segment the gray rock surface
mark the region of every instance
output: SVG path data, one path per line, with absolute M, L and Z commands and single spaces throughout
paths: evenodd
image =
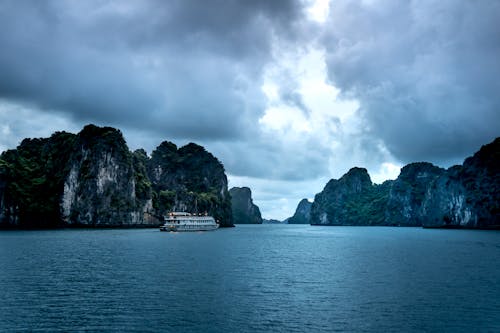
M 253 202 L 250 188 L 246 187 L 234 187 L 229 190 L 231 197 L 232 207 L 232 211 L 235 224 L 262 224 L 263 221 L 261 215 L 259 208 Z
M 310 219 L 312 203 L 306 199 L 302 199 L 299 203 L 293 216 L 288 219 L 288 224 L 310 224 L 310 223 L 311 217 Z
M 492 142 L 482 147 L 474 156 L 467 158 L 461 166 L 455 166 L 446 170 L 424 162 L 410 164 L 404 167 L 396 180 L 387 181 L 380 185 L 372 184 L 366 169 L 354 168 L 338 180 L 333 179 L 326 185 L 323 191 L 317 194 L 311 208 L 311 224 L 330 225 L 375 225 L 398 226 L 418 226 L 444 228 L 500 228 L 500 137 Z
M 440 176 L 445 174 L 445 170 L 435 166 L 430 163 L 421 162 L 419 163 L 411 163 L 402 168 L 400 174 L 396 180 L 390 182 L 390 187 L 387 204 L 385 208 L 385 219 L 387 225 L 410 226 L 421 226 L 423 222 L 423 202 L 431 184 Z
M 59 131 L 47 139 L 26 139 L 15 149 L 3 152 L 0 158 L 0 227 L 40 228 L 73 226 L 94 227 L 140 227 L 161 225 L 165 213 L 172 210 L 187 211 L 193 213 L 207 213 L 214 216 L 222 226 L 232 226 L 231 204 L 223 165 L 202 147 L 191 143 L 179 149 L 172 143 L 164 142 L 153 153 L 150 159 L 144 150 L 130 152 L 120 131 L 110 127 L 87 126 L 76 135 Z
M 423 206 L 423 226 L 428 227 L 458 227 L 494 229 L 500 228 L 500 138 L 496 138 L 492 143 L 482 146 L 478 152 L 465 160 L 462 166 L 456 166 L 451 168 L 433 183 L 426 194 Z

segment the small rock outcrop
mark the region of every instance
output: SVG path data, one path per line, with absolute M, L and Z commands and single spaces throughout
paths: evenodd
M 246 187 L 234 187 L 229 190 L 231 196 L 232 210 L 234 222 L 236 224 L 262 224 L 263 221 L 261 215 L 259 208 L 253 202 L 250 188 Z
M 262 225 L 263 224 L 287 224 L 283 221 L 282 221 L 274 219 L 263 219 Z
M 299 203 L 293 216 L 288 219 L 288 224 L 310 224 L 310 216 L 312 203 L 306 199 L 302 199 Z

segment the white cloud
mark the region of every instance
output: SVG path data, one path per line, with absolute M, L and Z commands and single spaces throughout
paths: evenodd
M 327 19 L 329 12 L 329 6 L 330 0 L 313 0 L 311 5 L 307 8 L 307 12 L 308 18 L 315 21 L 320 23 L 324 23 Z
M 387 180 L 391 180 L 396 179 L 399 175 L 401 170 L 401 166 L 389 162 L 385 162 L 380 165 L 380 166 L 379 170 L 371 174 L 371 178 L 374 183 L 380 184 Z
M 73 132 L 81 130 L 81 125 L 77 124 L 66 116 L 55 112 L 50 114 L 44 112 L 40 112 L 37 108 L 0 99 L 0 122 L 1 126 L 0 137 L 0 152 L 9 149 L 16 148 L 24 138 L 29 138 L 48 137 L 53 133 L 57 131 L 64 131 Z
M 270 64 L 265 73 L 262 89 L 267 97 L 268 105 L 259 121 L 260 129 L 259 136 L 253 139 L 263 150 L 273 144 L 276 149 L 274 155 L 261 163 L 267 166 L 263 175 L 247 179 L 232 176 L 232 183 L 251 187 L 254 192 L 254 200 L 262 204 L 262 210 L 266 216 L 281 219 L 292 215 L 299 201 L 303 198 L 313 198 L 323 187 L 330 178 L 339 178 L 353 166 L 366 167 L 374 176 L 374 181 L 379 182 L 394 177 L 397 167 L 393 158 L 381 141 L 371 138 L 364 121 L 360 116 L 358 102 L 340 95 L 338 90 L 327 81 L 324 51 L 317 45 L 295 53 L 286 51 L 275 55 L 281 62 Z M 276 193 L 286 195 L 270 196 L 268 191 L 263 190 L 264 185 L 269 186 L 270 182 L 274 185 L 272 189 Z M 286 179 L 285 174 L 303 175 L 295 179 Z M 289 191 L 284 189 L 300 187 L 300 191 Z M 268 200 L 258 199 L 261 195 L 272 199 Z M 273 169 L 279 172 L 275 177 Z M 306 172 L 312 169 L 317 173 Z M 260 153 L 260 160 L 265 157 Z
M 278 107 L 271 107 L 266 110 L 264 115 L 259 120 L 259 124 L 263 125 L 263 130 L 278 131 L 283 135 L 287 132 L 295 134 L 306 133 L 311 132 L 311 128 L 307 119 L 305 118 L 303 113 L 298 109 L 285 105 Z

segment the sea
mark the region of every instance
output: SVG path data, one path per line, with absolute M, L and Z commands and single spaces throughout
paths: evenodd
M 227 228 L 209 232 L 165 233 L 155 229 L 141 229 L 14 231 L 0 231 L 0 331 L 67 332 L 320 332 L 500 332 L 500 231 L 450 230 L 386 227 L 337 227 L 298 225 L 239 225 L 234 228 Z

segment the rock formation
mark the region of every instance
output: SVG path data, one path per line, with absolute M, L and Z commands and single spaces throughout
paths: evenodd
M 61 200 L 60 211 L 63 224 L 72 225 L 95 226 L 132 226 L 155 223 L 155 220 L 147 219 L 145 213 L 152 211 L 152 203 L 150 191 L 143 195 L 136 195 L 136 178 L 139 171 L 134 166 L 133 156 L 128 149 L 120 131 L 109 127 L 100 128 L 89 124 L 77 135 L 72 153 L 67 164 L 69 171 L 65 179 Z
M 282 221 L 274 219 L 263 219 L 262 225 L 263 224 L 287 224 L 283 221 Z
M 212 215 L 222 226 L 232 226 L 231 199 L 227 188 L 228 184 L 223 165 L 210 153 L 200 146 L 192 143 L 178 149 L 175 144 L 165 141 L 153 151 L 151 159 L 148 165 L 148 172 L 152 184 L 153 196 L 153 206 L 158 213 L 163 215 L 169 211 L 182 211 Z
M 423 227 L 456 227 L 479 228 L 500 228 L 500 138 L 496 138 L 492 143 L 485 145 L 475 154 L 465 160 L 462 166 L 456 166 L 451 168 L 429 186 L 423 205 Z
M 402 168 L 400 174 L 396 180 L 390 182 L 388 198 L 385 210 L 385 224 L 389 225 L 408 226 L 421 226 L 423 222 L 423 213 L 422 209 L 424 200 L 428 189 L 432 182 L 445 173 L 444 169 L 435 166 L 430 163 L 421 162 L 409 164 Z
M 384 225 L 384 211 L 382 207 L 386 205 L 387 200 L 388 186 L 386 183 L 379 185 L 373 185 L 366 169 L 355 167 L 338 180 L 333 179 L 328 182 L 323 191 L 316 195 L 311 208 L 311 224 L 336 225 Z
M 310 214 L 312 203 L 310 202 L 306 199 L 302 199 L 299 203 L 293 216 L 288 219 L 288 224 L 310 224 Z
M 207 212 L 220 221 L 222 226 L 232 226 L 232 219 L 226 177 L 222 163 L 201 147 L 192 143 L 178 150 L 172 143 L 162 143 L 149 159 L 144 149 L 130 152 L 120 131 L 114 128 L 89 125 L 76 135 L 60 131 L 45 139 L 26 139 L 15 149 L 3 152 L 0 158 L 0 227 L 38 228 L 68 226 L 101 227 L 127 227 L 156 226 L 162 223 L 162 215 L 169 210 L 185 210 L 196 213 Z
M 325 187 L 323 191 L 317 194 L 311 208 L 311 224 L 334 225 L 370 225 L 483 228 L 500 228 L 500 137 L 491 143 L 482 147 L 474 156 L 467 158 L 462 166 L 455 166 L 446 170 L 427 163 L 413 163 L 404 167 L 396 180 L 387 181 L 380 185 L 372 184 L 366 169 L 354 168 L 338 180 L 331 180 Z
M 263 221 L 261 215 L 259 208 L 254 204 L 251 195 L 251 190 L 247 187 L 234 187 L 229 190 L 231 196 L 232 210 L 235 225 L 236 224 L 262 224 Z

